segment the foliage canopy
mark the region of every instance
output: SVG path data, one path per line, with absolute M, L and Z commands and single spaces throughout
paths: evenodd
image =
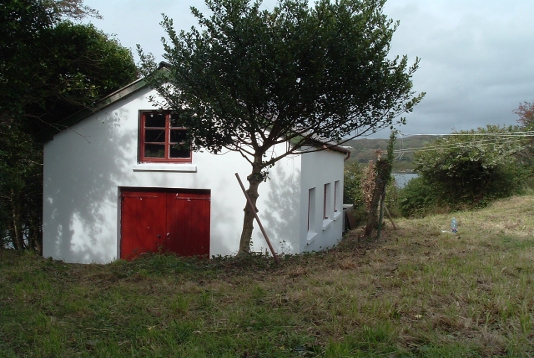
M 397 25 L 382 14 L 383 1 L 341 1 L 334 4 L 327 0 L 319 1 L 313 9 L 304 0 L 284 0 L 272 11 L 260 10 L 260 2 L 251 3 L 247 0 L 211 0 L 206 2 L 213 14 L 209 19 L 193 8 L 201 28 L 178 33 L 174 30 L 172 19 L 165 17 L 162 23 L 171 40 L 164 41 L 164 58 L 170 65 L 169 75 L 155 78 L 153 83 L 165 100 L 161 105 L 181 112 L 183 124 L 189 127 L 195 146 L 217 151 L 226 146 L 236 150 L 236 142 L 260 150 L 284 139 L 315 135 L 337 141 L 348 135 L 358 136 L 390 126 L 398 115 L 410 111 L 422 96 L 413 94 L 411 77 L 417 68 L 419 60 L 409 67 L 407 57 L 388 59 L 389 45 Z M 143 56 L 145 74 L 152 74 L 157 65 L 147 56 Z
M 48 127 L 74 111 L 84 107 L 89 107 L 97 100 L 136 78 L 137 71 L 131 52 L 120 45 L 118 41 L 101 32 L 92 25 L 85 25 L 64 21 L 53 13 L 58 9 L 52 4 L 47 7 L 44 2 L 33 2 L 25 8 L 24 1 L 12 3 L 10 11 L 5 8 L 0 13 L 2 26 L 8 28 L 8 35 L 0 44 L 0 52 L 7 55 L 0 58 L 0 112 L 3 121 L 17 120 L 27 122 L 24 129 L 35 133 Z

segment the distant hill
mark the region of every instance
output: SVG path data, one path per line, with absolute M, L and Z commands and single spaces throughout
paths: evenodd
M 393 171 L 412 170 L 415 166 L 413 163 L 413 151 L 423 147 L 432 141 L 436 139 L 436 137 L 431 135 L 423 135 L 419 136 L 413 136 L 398 138 L 395 145 L 395 159 Z M 376 139 L 362 138 L 364 139 L 355 139 L 343 144 L 346 146 L 351 146 L 353 149 L 349 161 L 356 161 L 360 163 L 367 163 L 371 160 L 376 160 L 378 150 L 382 151 L 383 155 L 385 155 L 389 139 L 378 138 Z

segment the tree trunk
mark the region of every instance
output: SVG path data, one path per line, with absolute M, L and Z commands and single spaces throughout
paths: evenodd
M 254 214 L 247 201 L 245 204 L 243 226 L 240 241 L 238 255 L 250 253 L 251 240 L 254 227 Z M 252 173 L 247 178 L 250 187 L 246 190 L 254 207 L 256 207 L 256 203 L 259 196 L 258 192 L 258 188 L 263 179 L 261 161 L 262 163 L 262 155 L 256 155 L 255 160 L 252 166 Z
M 11 189 L 11 200 L 12 222 L 12 226 L 11 230 L 12 234 L 11 240 L 13 245 L 16 250 L 24 250 L 25 248 L 23 237 L 21 218 L 20 205 L 18 200 L 18 196 Z
M 379 218 L 378 217 L 378 208 L 382 201 L 385 196 L 386 187 L 391 170 L 391 166 L 388 161 L 384 160 L 379 160 L 376 165 L 377 171 L 376 180 L 369 213 L 364 233 L 364 237 L 370 237 L 373 231 L 377 226 Z
M 376 179 L 377 179 L 373 193 L 372 199 L 365 229 L 364 234 L 365 238 L 369 238 L 377 225 L 378 221 L 378 207 L 381 199 L 382 189 L 377 176 Z
M 37 253 L 42 254 L 42 232 L 41 228 L 40 223 L 35 220 L 31 220 L 29 227 L 28 233 L 29 239 L 31 239 L 29 246 L 31 249 L 36 251 Z

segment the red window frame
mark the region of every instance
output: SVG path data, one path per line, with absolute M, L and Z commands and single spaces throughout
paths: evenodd
M 181 143 L 172 141 L 173 137 L 178 138 L 183 137 L 187 129 L 183 127 L 173 127 L 171 120 L 172 116 L 171 112 L 165 111 L 141 111 L 139 122 L 139 162 L 144 163 L 192 163 L 192 154 L 191 150 L 183 150 L 172 148 L 176 145 Z M 158 117 L 158 121 L 153 119 Z M 151 152 L 156 154 L 150 155 Z

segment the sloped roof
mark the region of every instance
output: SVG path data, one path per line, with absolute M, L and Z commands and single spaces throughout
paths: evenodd
M 40 133 L 43 143 L 53 139 L 54 135 L 68 128 L 95 113 L 98 112 L 116 102 L 127 97 L 141 89 L 147 86 L 147 82 L 145 78 L 141 78 L 121 88 L 98 101 L 93 108 L 85 108 L 65 118 L 54 124 L 54 126 Z

